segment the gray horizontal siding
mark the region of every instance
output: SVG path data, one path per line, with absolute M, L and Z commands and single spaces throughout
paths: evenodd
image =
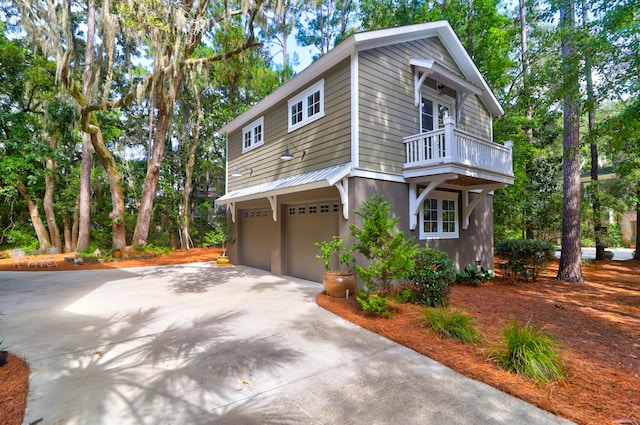
M 359 53 L 359 111 L 360 167 L 366 169 L 401 174 L 405 156 L 403 137 L 419 133 L 419 111 L 414 102 L 414 84 L 413 71 L 409 65 L 410 57 L 434 59 L 450 71 L 462 77 L 462 73 L 438 37 L 372 49 Z M 463 111 L 464 121 L 459 124 L 461 129 L 486 139 L 490 137 L 490 117 L 486 109 L 476 96 L 469 96 L 464 105 Z M 428 79 L 425 84 L 435 86 L 435 82 Z M 455 96 L 455 92 L 446 93 Z
M 228 148 L 229 152 L 229 173 L 239 166 L 255 169 L 251 178 L 248 172 L 241 177 L 228 177 L 230 191 L 236 189 L 348 162 L 351 158 L 350 71 L 350 60 L 345 60 L 324 75 L 310 82 L 307 88 L 324 77 L 324 117 L 288 133 L 288 98 L 281 101 L 264 115 L 265 137 L 264 145 L 242 155 L 242 129 L 229 134 Z M 281 161 L 280 156 L 288 146 L 295 159 L 291 161 Z M 300 159 L 302 150 L 308 150 L 304 160 Z M 293 149 L 293 144 L 298 150 Z

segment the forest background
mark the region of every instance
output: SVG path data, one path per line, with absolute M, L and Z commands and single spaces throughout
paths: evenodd
M 62 0 L 11 0 L 0 4 L 0 246 L 44 250 L 54 246 L 61 252 L 121 249 L 127 245 L 181 248 L 213 244 L 225 225 L 225 212 L 214 208 L 214 199 L 225 192 L 225 139 L 215 131 L 292 77 L 300 58 L 295 53 L 307 48 L 315 60 L 355 32 L 447 19 L 503 106 L 505 115 L 494 120 L 494 141 L 513 141 L 515 184 L 495 192 L 495 239 L 528 238 L 562 241 L 563 249 L 559 277 L 580 281 L 579 247 L 596 245 L 600 257 L 605 247 L 623 244 L 618 225 L 603 226 L 611 214 L 640 211 L 640 0 L 568 0 L 503 2 L 499 0 L 240 1 Z M 618 176 L 605 184 L 599 178 L 605 170 Z M 589 185 L 580 184 L 580 174 L 588 175 Z

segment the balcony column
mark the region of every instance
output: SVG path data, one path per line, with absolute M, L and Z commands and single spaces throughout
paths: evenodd
M 444 127 L 445 147 L 444 157 L 447 162 L 453 162 L 458 156 L 457 148 L 457 144 L 454 139 L 455 119 L 450 116 L 446 116 L 443 120 Z

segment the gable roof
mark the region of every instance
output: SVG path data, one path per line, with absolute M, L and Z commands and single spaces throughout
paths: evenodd
M 352 35 L 310 65 L 252 107 L 220 129 L 220 133 L 228 133 L 236 130 L 244 124 L 258 117 L 277 103 L 294 95 L 325 72 L 345 59 L 357 52 L 399 43 L 434 37 L 438 37 L 447 49 L 461 71 L 469 82 L 482 89 L 478 95 L 484 104 L 494 117 L 504 115 L 503 110 L 486 82 L 450 25 L 447 21 L 432 22 L 358 33 Z

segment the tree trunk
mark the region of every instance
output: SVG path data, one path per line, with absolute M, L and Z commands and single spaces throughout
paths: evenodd
M 155 83 L 152 94 L 157 110 L 157 123 L 155 137 L 142 191 L 138 218 L 131 243 L 135 246 L 143 246 L 147 243 L 153 208 L 153 202 L 164 154 L 169 123 L 175 104 L 178 91 L 184 76 L 184 65 L 173 75 L 162 75 Z M 165 84 L 169 84 L 167 96 L 165 94 Z
M 54 247 L 58 249 L 58 252 L 62 252 L 62 244 L 59 229 L 56 220 L 54 209 L 54 194 L 55 186 L 54 182 L 56 170 L 56 164 L 53 158 L 49 156 L 46 160 L 45 187 L 45 192 L 43 200 L 43 205 L 51 242 Z M 54 133 L 50 138 L 50 145 L 52 149 L 57 149 L 57 137 Z
M 181 215 L 181 245 L 183 249 L 189 250 L 190 246 L 190 214 L 189 201 L 191 197 L 193 182 L 193 170 L 195 163 L 195 156 L 196 148 L 199 143 L 199 138 L 201 122 L 203 117 L 203 113 L 200 101 L 199 87 L 193 83 L 193 88 L 195 93 L 197 118 L 191 126 L 193 130 L 193 134 L 191 138 L 185 136 L 185 140 L 188 140 L 188 158 L 185 167 L 185 178 L 182 202 Z
M 598 172 L 599 167 L 598 160 L 598 147 L 596 141 L 592 139 L 590 144 L 591 162 L 591 185 L 593 201 L 592 204 L 592 213 L 595 239 L 596 251 L 595 260 L 604 260 L 605 248 L 601 223 L 601 204 L 599 191 Z M 595 137 L 595 97 L 592 74 L 591 51 L 590 46 L 586 45 L 584 57 L 587 97 L 586 107 L 588 112 L 588 131 L 590 137 Z M 583 25 L 586 35 L 588 35 L 589 29 L 589 17 L 587 4 L 585 0 L 582 0 Z
M 61 252 L 71 252 L 75 249 L 73 249 L 72 233 L 72 229 L 70 221 L 68 214 L 62 214 L 63 233 L 64 237 L 64 250 Z
M 30 214 L 31 220 L 39 242 L 39 250 L 45 251 L 49 249 L 51 245 L 48 233 L 40 217 L 37 204 L 35 203 L 27 193 L 27 188 L 21 180 L 17 180 L 16 187 L 21 195 L 26 202 Z
M 563 212 L 562 235 L 562 249 L 557 279 L 565 281 L 581 282 L 582 278 L 580 213 L 580 169 L 579 108 L 578 100 L 579 92 L 578 67 L 576 56 L 577 49 L 575 39 L 575 8 L 573 0 L 563 0 L 560 12 L 560 26 L 562 30 L 562 51 L 564 78 L 564 97 L 563 176 Z
M 79 197 L 76 201 L 76 205 L 74 206 L 72 223 L 71 236 L 71 251 L 77 251 L 78 242 L 79 226 L 79 210 L 80 202 L 79 204 Z
M 90 134 L 82 132 L 82 151 L 79 200 L 78 211 L 78 219 L 76 223 L 78 231 L 73 233 L 76 241 L 73 245 L 77 251 L 82 251 L 88 247 L 90 236 L 90 193 L 91 163 L 91 147 Z
M 124 199 L 120 175 L 117 169 L 117 165 L 109 150 L 105 146 L 100 128 L 96 125 L 95 128 L 95 133 L 91 134 L 91 142 L 102 165 L 107 175 L 109 182 L 112 205 L 112 211 L 109 215 L 112 225 L 112 248 L 124 249 L 126 245 L 126 241 L 124 213 Z M 92 119 L 97 124 L 97 119 L 94 113 L 91 113 Z

